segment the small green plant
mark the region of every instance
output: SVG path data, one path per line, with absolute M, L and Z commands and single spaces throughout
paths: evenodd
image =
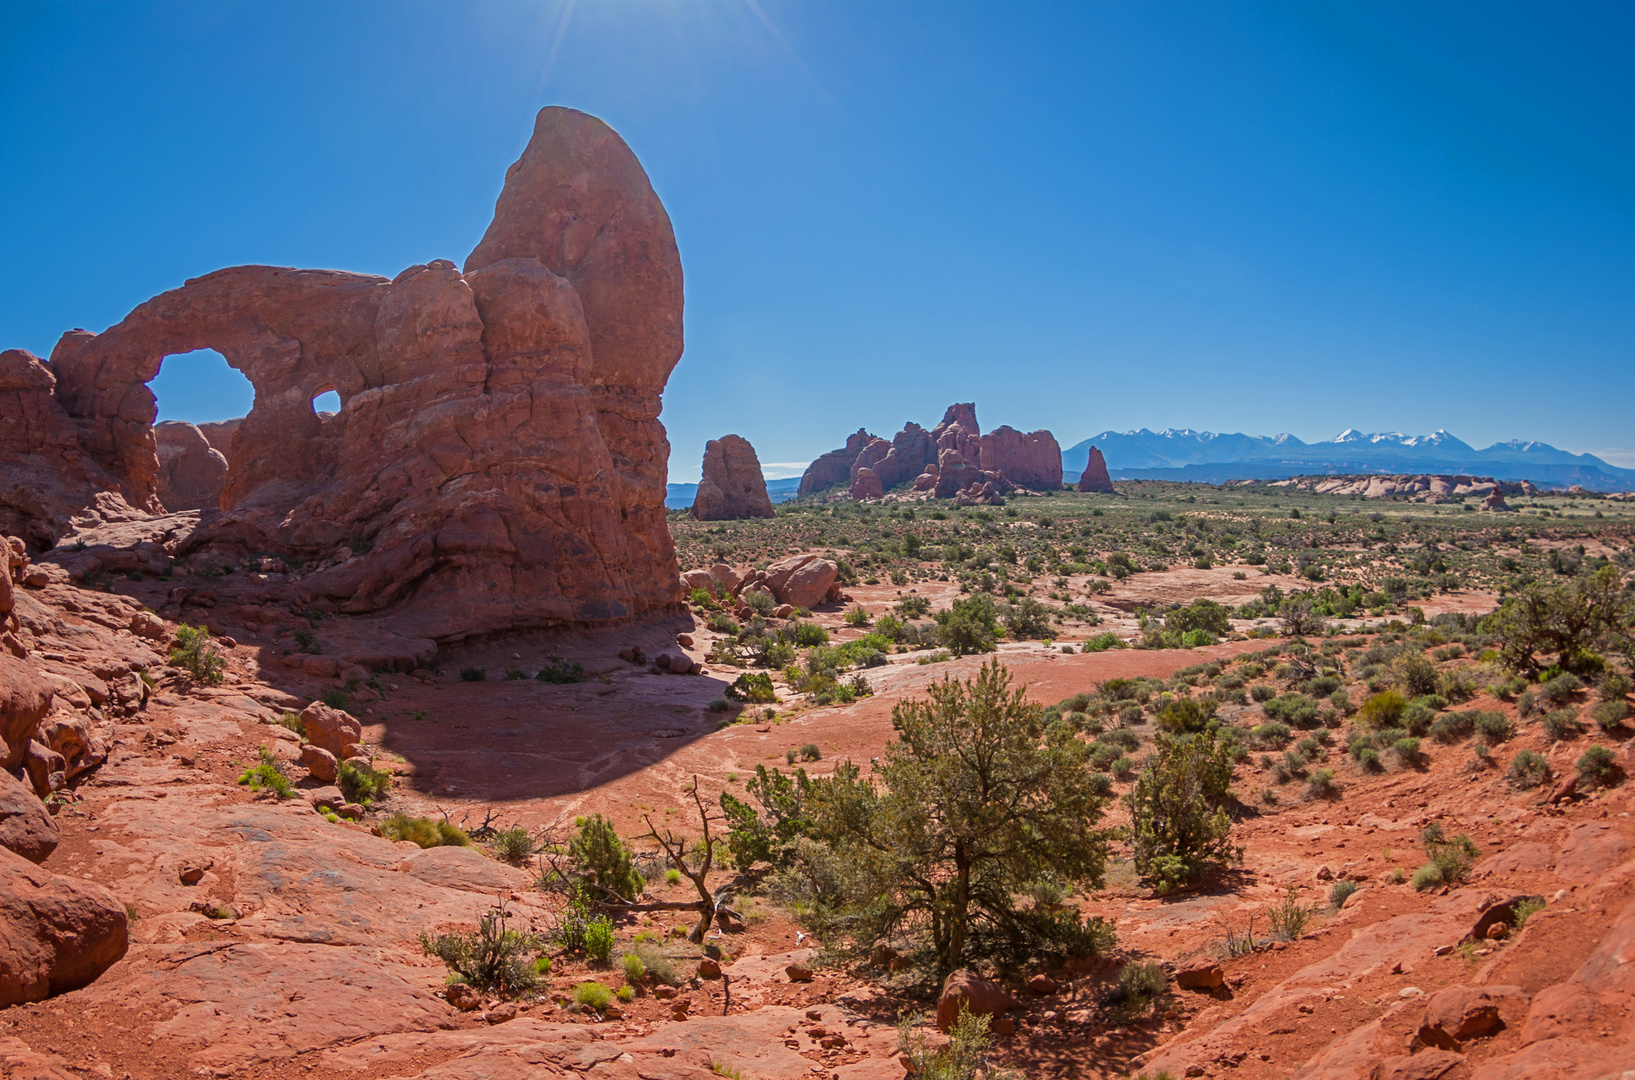
M 610 962 L 615 943 L 614 929 L 611 920 L 605 916 L 597 916 L 589 921 L 586 927 L 584 937 L 584 952 L 595 963 L 605 965 Z
M 1630 705 L 1622 699 L 1603 701 L 1592 709 L 1591 716 L 1602 732 L 1612 734 L 1618 730 L 1631 713 Z
M 313 630 L 309 628 L 300 628 L 293 631 L 292 636 L 299 652 L 310 654 L 321 654 L 322 648 Z
M 580 662 L 570 662 L 560 658 L 554 658 L 539 670 L 535 677 L 537 681 L 552 684 L 574 684 L 584 681 L 584 668 Z
M 1292 884 L 1288 888 L 1283 900 L 1269 909 L 1268 914 L 1273 935 L 1281 940 L 1290 941 L 1297 939 L 1303 934 L 1312 914 L 1312 909 L 1300 904 L 1298 890 Z
M 645 963 L 638 952 L 627 952 L 621 957 L 624 976 L 627 984 L 641 984 L 647 979 L 647 969 Z
M 1308 797 L 1313 799 L 1334 797 L 1339 792 L 1334 780 L 1334 774 L 1332 770 L 1324 768 L 1315 771 L 1308 777 L 1306 792 Z
M 1521 750 L 1512 760 L 1507 773 L 1508 782 L 1515 790 L 1527 790 L 1536 787 L 1550 779 L 1551 773 L 1547 761 L 1539 754 L 1531 750 Z
M 509 928 L 510 913 L 502 903 L 481 915 L 476 933 L 452 932 L 434 936 L 422 933 L 419 941 L 424 952 L 439 959 L 472 986 L 505 994 L 516 994 L 531 988 L 536 984 L 539 973 L 535 963 L 525 954 L 539 951 L 545 943 L 534 934 Z
M 1547 712 L 1539 722 L 1546 739 L 1553 742 L 1571 740 L 1583 734 L 1583 726 L 1576 720 L 1576 708 L 1565 708 Z
M 282 764 L 265 745 L 258 750 L 259 763 L 247 769 L 238 779 L 239 784 L 246 785 L 253 791 L 259 792 L 263 790 L 272 791 L 280 800 L 294 797 L 295 792 Z
M 634 987 L 628 984 L 620 987 L 616 992 L 617 999 L 622 1003 L 627 1003 L 634 999 L 635 993 Z
M 654 944 L 645 942 L 636 943 L 633 953 L 643 966 L 645 978 L 654 982 L 677 986 L 686 981 L 672 960 L 668 957 Z
M 666 883 L 673 886 L 679 884 L 681 880 L 681 875 L 679 871 L 673 868 L 665 870 L 664 878 Z
M 424 848 L 443 846 L 470 846 L 470 837 L 462 830 L 446 821 L 436 821 L 422 817 L 412 817 L 398 811 L 381 821 L 379 826 L 383 837 L 393 841 L 409 840 Z
M 740 1069 L 722 1061 L 712 1061 L 711 1066 L 712 1072 L 729 1080 L 742 1080 L 742 1074 Z
M 214 647 L 207 629 L 203 627 L 194 627 L 184 623 L 178 626 L 174 643 L 168 658 L 169 663 L 185 670 L 195 681 L 208 685 L 215 685 L 224 681 L 225 661 Z
M 337 687 L 327 689 L 323 692 L 321 700 L 327 705 L 333 708 L 342 710 L 346 709 L 350 701 L 350 697 L 346 690 Z
M 822 756 L 821 751 L 817 744 L 813 743 L 809 743 L 803 745 L 799 750 L 799 760 L 809 762 L 813 762 L 821 760 Z
M 1335 881 L 1331 888 L 1329 898 L 1331 907 L 1336 910 L 1340 909 L 1349 897 L 1355 893 L 1359 887 L 1357 883 L 1348 879 L 1340 879 Z
M 868 625 L 871 619 L 866 609 L 860 605 L 847 610 L 843 620 L 848 626 L 859 627 Z
M 306 737 L 305 724 L 298 713 L 290 711 L 284 711 L 276 721 L 277 724 L 295 733 L 305 741 Z
M 493 840 L 495 857 L 512 865 L 520 865 L 528 860 L 534 853 L 537 846 L 531 833 L 521 825 L 497 832 Z
M 577 984 L 572 991 L 572 999 L 578 1006 L 588 1006 L 598 1012 L 605 1011 L 613 999 L 613 991 L 608 987 L 598 982 L 587 981 Z
M 718 696 L 710 701 L 706 706 L 706 711 L 712 713 L 724 713 L 732 710 L 733 704 L 724 696 Z
M 1430 862 L 1416 871 L 1413 880 L 1414 888 L 1422 890 L 1444 884 L 1455 885 L 1466 881 L 1480 849 L 1467 836 L 1460 834 L 1450 839 L 1446 837 L 1439 823 L 1433 821 L 1422 830 L 1420 839 Z
M 1518 930 L 1522 929 L 1530 917 L 1546 907 L 1546 901 L 1541 897 L 1531 897 L 1519 901 L 1513 910 L 1513 925 Z
M 338 772 L 337 784 L 349 802 L 366 805 L 385 797 L 391 787 L 391 774 L 382 770 L 377 770 L 362 760 L 354 758 L 342 763 Z
M 487 677 L 485 668 L 473 666 L 462 669 L 459 673 L 459 677 L 462 681 L 469 682 L 478 682 L 485 681 Z
M 775 596 L 770 591 L 760 588 L 745 589 L 738 599 L 755 613 L 763 618 L 768 618 L 773 616 L 778 606 Z

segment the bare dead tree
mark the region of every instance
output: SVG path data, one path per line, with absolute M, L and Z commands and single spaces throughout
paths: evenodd
M 724 822 L 725 818 L 718 814 L 713 815 L 700 793 L 698 779 L 695 774 L 690 792 L 700 816 L 703 835 L 702 842 L 689 855 L 686 839 L 667 828 L 661 831 L 652 822 L 649 815 L 642 817 L 648 826 L 647 836 L 658 844 L 671 864 L 693 883 L 700 897 L 699 901 L 686 907 L 700 911 L 700 922 L 688 936 L 693 943 L 701 943 L 718 913 L 723 914 L 723 922 L 738 915 L 725 906 L 730 897 L 724 890 L 719 897 L 710 890 L 707 879 L 713 865 L 716 844 L 712 832 L 712 825 Z

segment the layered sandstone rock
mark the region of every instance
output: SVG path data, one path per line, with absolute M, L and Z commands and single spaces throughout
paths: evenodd
M 159 468 L 157 483 L 159 499 L 169 511 L 218 509 L 228 472 L 227 457 L 212 446 L 198 427 L 187 422 L 167 421 L 156 425 L 154 430 Z
M 738 435 L 728 435 L 707 442 L 702 467 L 702 473 L 691 514 L 698 520 L 726 520 L 775 517 L 775 512 L 769 497 L 759 461 L 752 444 Z
M 884 494 L 884 487 L 880 478 L 874 469 L 867 467 L 855 467 L 850 493 L 853 499 L 859 501 L 882 498 Z
M 1012 483 L 1020 487 L 1038 491 L 1054 491 L 1062 488 L 1061 450 L 1052 433 L 1042 429 L 1026 434 L 1004 425 L 985 435 L 980 436 L 980 466 L 983 471 L 1001 473 Z
M 1089 453 L 1086 467 L 1078 483 L 1078 490 L 1082 492 L 1094 492 L 1117 494 L 1108 473 L 1104 457 L 1098 447 L 1092 446 Z
M 391 281 L 369 275 L 256 266 L 219 270 L 150 300 L 101 335 L 73 330 L 56 345 L 48 371 L 26 354 L 7 354 L 0 371 L 3 416 L 23 418 L 27 431 L 0 434 L 0 470 L 8 476 L 38 470 L 50 481 L 8 492 L 3 509 L 54 542 L 77 507 L 97 505 L 104 521 L 126 508 L 156 514 L 163 508 L 151 381 L 168 355 L 213 347 L 256 386 L 256 406 L 234 432 L 219 516 L 168 546 L 172 555 L 227 561 L 274 553 L 307 563 L 300 602 L 349 613 L 387 616 L 394 631 L 444 640 L 505 629 L 619 619 L 679 602 L 676 565 L 663 504 L 669 443 L 658 415 L 662 389 L 681 352 L 682 276 L 670 223 L 634 155 L 605 123 L 571 109 L 546 108 L 522 157 L 509 171 L 490 228 L 461 271 L 444 259 L 410 268 Z M 311 401 L 333 389 L 342 401 L 340 413 L 319 415 Z

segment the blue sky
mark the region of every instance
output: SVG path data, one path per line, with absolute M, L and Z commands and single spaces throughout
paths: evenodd
M 543 104 L 566 104 L 606 118 L 640 156 L 674 222 L 687 279 L 687 351 L 664 397 L 674 481 L 695 480 L 704 440 L 732 431 L 751 439 L 765 462 L 805 462 L 860 426 L 888 436 L 910 418 L 930 426 L 952 400 L 976 400 L 983 426 L 1050 427 L 1065 446 L 1107 428 L 1178 426 L 1326 439 L 1346 427 L 1417 432 L 1445 427 L 1472 444 L 1531 437 L 1635 466 L 1635 64 L 1635 15 L 1629 5 L 1370 3 L 781 3 L 776 0 L 535 0 L 525 3 L 0 3 L 0 345 L 46 354 L 65 328 L 105 329 L 145 298 L 223 265 L 269 263 L 383 273 L 441 256 L 460 262 L 483 233 L 501 184 Z M 174 359 L 156 381 L 162 415 L 204 420 L 242 413 L 249 401 L 222 363 Z

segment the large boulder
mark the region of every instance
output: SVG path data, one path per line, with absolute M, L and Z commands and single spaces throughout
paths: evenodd
M 851 487 L 851 495 L 854 500 L 878 499 L 884 496 L 884 488 L 882 482 L 875 470 L 867 467 L 862 467 L 855 470 Z
M 1001 473 L 1012 483 L 1022 488 L 1039 491 L 1056 491 L 1062 488 L 1061 448 L 1052 433 L 1042 429 L 1026 434 L 1004 425 L 980 437 L 980 466 L 983 471 Z
M 737 435 L 728 435 L 707 442 L 702 467 L 702 473 L 691 514 L 700 521 L 757 518 L 773 518 L 775 514 L 756 453 L 748 441 Z
M 43 863 L 59 844 L 59 831 L 55 821 L 39 798 L 7 770 L 0 770 L 0 846 L 36 864 Z
M 787 557 L 771 564 L 764 570 L 753 571 L 735 585 L 739 594 L 751 589 L 761 588 L 771 592 L 780 605 L 809 608 L 835 597 L 838 591 L 838 566 L 833 562 L 815 555 L 808 554 Z
M 4 743 L 0 768 L 14 768 L 24 763 L 30 744 L 34 742 L 39 724 L 49 711 L 55 691 L 43 671 L 27 658 L 20 658 L 0 648 L 0 738 Z
M 1091 446 L 1086 467 L 1078 483 L 1078 490 L 1082 492 L 1094 492 L 1117 494 L 1109 475 L 1104 456 L 1098 447 Z
M 0 851 L 0 1007 L 40 1000 L 57 993 L 86 986 L 124 956 L 128 945 L 128 922 L 125 908 L 109 889 L 91 882 L 54 874 L 9 851 Z
M 936 1012 L 936 1023 L 939 1030 L 946 1033 L 952 1029 L 963 1010 L 975 1015 L 998 1016 L 1018 1004 L 1002 986 L 979 977 L 967 969 L 959 969 L 948 975 L 941 989 Z
M 334 708 L 321 701 L 315 701 L 304 708 L 300 714 L 308 743 L 330 754 L 337 761 L 343 761 L 358 754 L 361 747 L 362 727 L 358 720 L 345 711 Z
M 395 277 L 250 265 L 209 273 L 148 301 L 101 335 L 72 330 L 57 343 L 49 371 L 28 356 L 8 354 L 0 375 L 0 413 L 27 416 L 28 438 L 0 423 L 0 497 L 56 529 L 51 493 L 8 483 L 13 470 L 68 477 L 93 503 L 99 490 L 151 514 L 162 510 L 151 381 L 167 355 L 214 347 L 256 387 L 255 406 L 234 431 L 220 514 L 175 544 L 175 556 L 237 559 L 268 552 L 306 563 L 299 601 L 312 607 L 375 617 L 407 637 L 453 640 L 496 631 L 627 619 L 682 600 L 664 505 L 668 441 L 659 417 L 662 390 L 682 351 L 682 274 L 670 222 L 633 153 L 607 124 L 571 109 L 542 109 L 523 157 L 509 170 L 488 231 L 461 271 L 444 259 L 411 267 Z M 331 389 L 342 399 L 338 414 L 318 414 L 311 402 Z
M 227 458 L 211 445 L 197 426 L 187 422 L 167 421 L 154 426 L 158 464 L 158 495 L 167 510 L 218 510 L 228 471 Z

